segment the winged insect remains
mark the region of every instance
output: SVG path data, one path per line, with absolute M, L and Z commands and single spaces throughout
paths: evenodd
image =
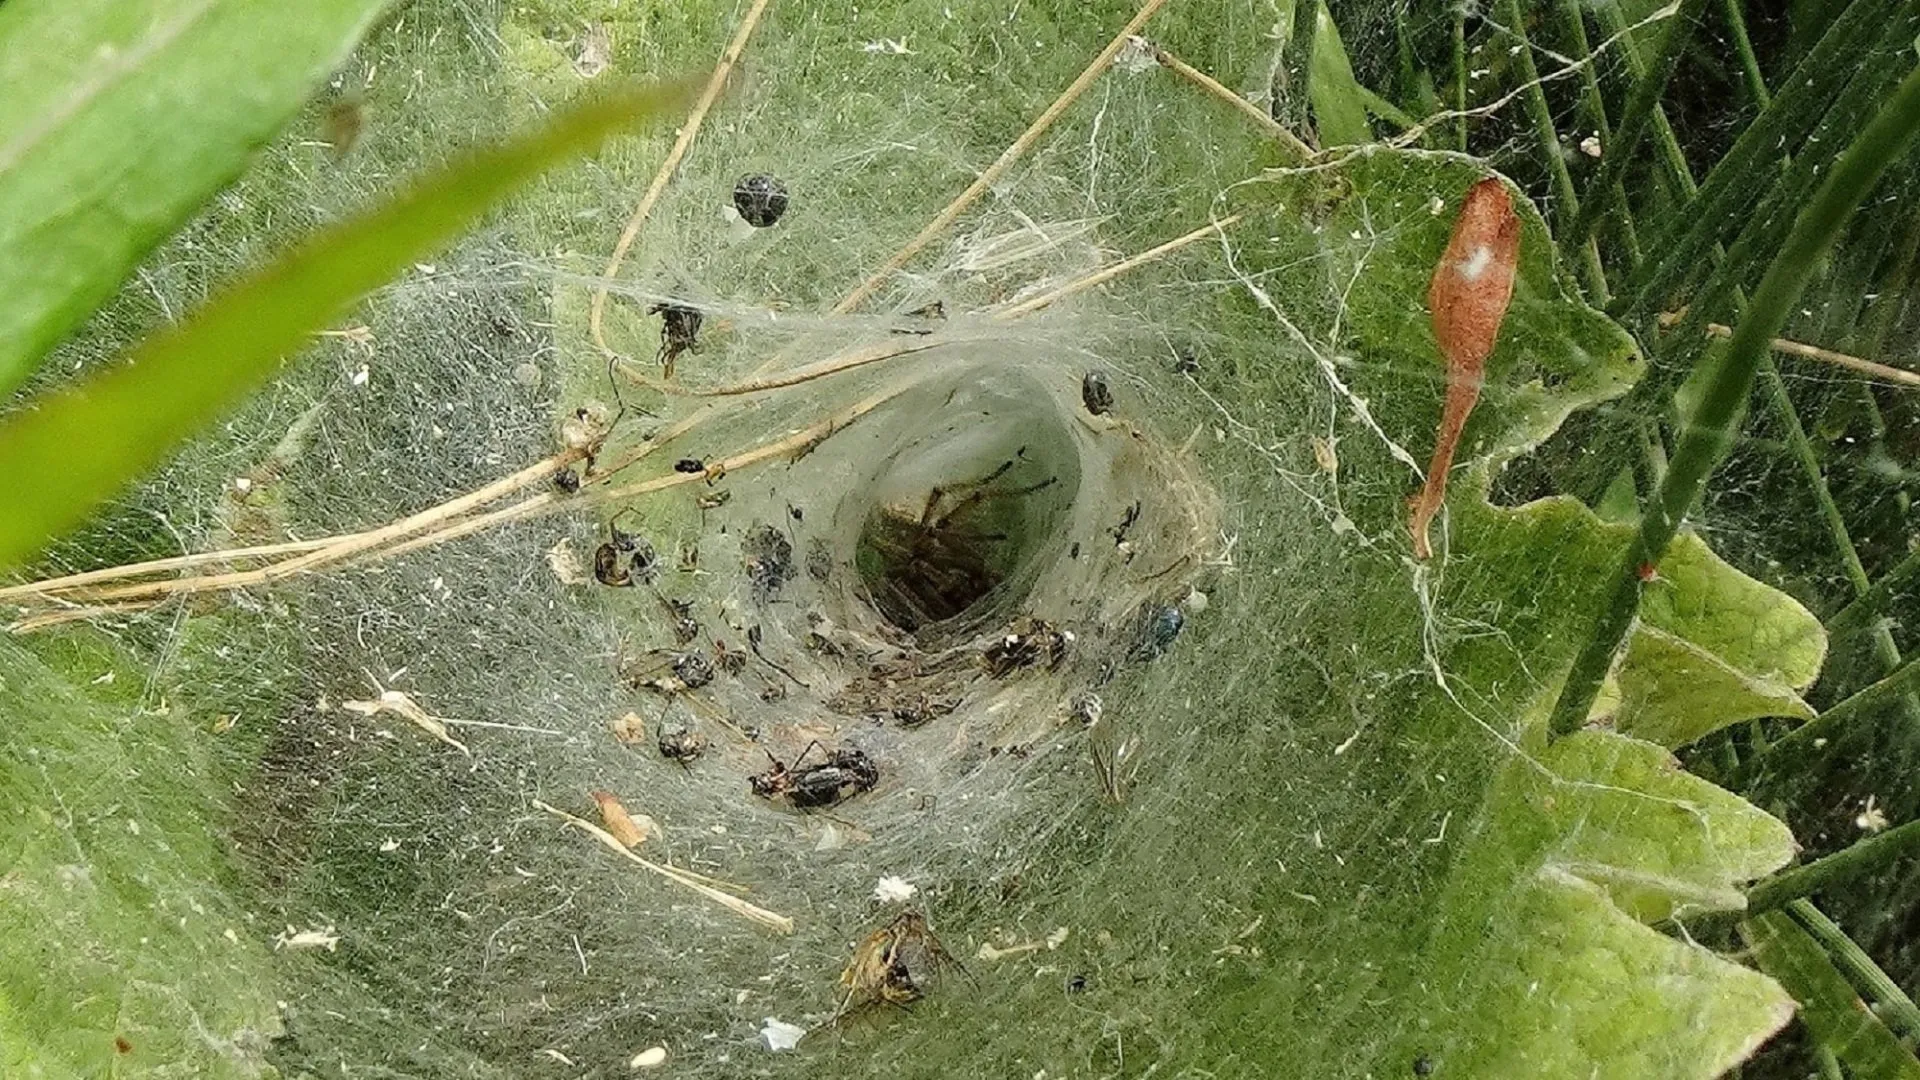
M 750 791 L 763 798 L 774 799 L 784 796 L 790 804 L 799 809 L 815 809 L 831 806 L 875 787 L 879 780 L 878 768 L 863 751 L 850 746 L 828 752 L 814 740 L 790 766 L 769 754 L 771 768 L 749 777 Z M 805 760 L 817 748 L 827 758 L 822 764 L 804 765 Z
M 855 1012 L 877 1005 L 905 1006 L 925 997 L 939 977 L 950 967 L 966 975 L 965 968 L 947 951 L 920 912 L 909 909 L 864 937 L 855 947 L 853 955 L 839 978 L 845 995 L 830 1025 Z
M 648 313 L 662 316 L 662 332 L 658 358 L 666 378 L 672 378 L 677 358 L 697 347 L 699 333 L 704 319 L 703 313 L 696 308 L 669 302 L 662 302 L 649 307 Z

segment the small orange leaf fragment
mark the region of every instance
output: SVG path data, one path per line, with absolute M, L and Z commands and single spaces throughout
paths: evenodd
M 1448 244 L 1431 280 L 1428 300 L 1435 334 L 1446 366 L 1447 388 L 1433 456 L 1423 488 L 1411 502 L 1410 528 L 1416 558 L 1424 560 L 1432 556 L 1427 533 L 1444 500 L 1449 472 L 1459 438 L 1483 386 L 1486 359 L 1491 355 L 1510 302 L 1518 261 L 1520 222 L 1503 182 L 1490 176 L 1477 182 L 1467 193 Z
M 597 790 L 591 793 L 599 808 L 605 830 L 627 848 L 636 847 L 645 842 L 658 828 L 649 816 L 642 815 L 637 819 L 628 812 L 615 796 L 607 792 Z

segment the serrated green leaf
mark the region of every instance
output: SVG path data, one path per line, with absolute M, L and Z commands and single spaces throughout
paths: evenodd
M 1679 747 L 1730 724 L 1764 716 L 1811 720 L 1816 713 L 1790 686 L 1774 678 L 1746 674 L 1694 642 L 1645 624 L 1637 626 L 1619 663 L 1594 705 L 1595 716 L 1610 716 L 1617 730 L 1669 747 Z
M 526 182 L 678 100 L 678 93 L 654 89 L 623 91 L 574 109 L 533 133 L 499 147 L 481 150 L 420 180 L 393 200 L 316 236 L 233 287 L 183 323 L 143 343 L 120 367 L 36 401 L 0 428 L 0 473 L 14 485 L 9 514 L 0 520 L 0 567 L 17 562 L 89 511 L 274 372 L 284 357 L 300 353 L 310 335 L 412 261 L 436 249 Z
M 12 0 L 0 10 L 0 193 L 0 396 L 20 385 L 43 355 L 115 289 L 135 264 L 221 186 L 231 181 L 358 40 L 388 0 L 309 0 L 292 20 L 276 5 L 240 0 Z

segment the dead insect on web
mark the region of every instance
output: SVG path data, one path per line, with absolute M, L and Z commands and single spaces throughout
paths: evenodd
M 696 505 L 703 511 L 717 509 L 727 504 L 731 498 L 731 490 L 721 490 L 696 496 Z
M 656 743 L 662 756 L 686 766 L 701 756 L 707 748 L 707 740 L 692 729 L 684 726 L 661 729 Z
M 672 379 L 677 358 L 695 348 L 704 316 L 697 308 L 663 301 L 650 307 L 648 313 L 662 316 L 662 332 L 658 358 L 666 378 Z
M 757 228 L 765 228 L 776 224 L 788 208 L 789 194 L 784 182 L 769 174 L 751 174 L 740 177 L 735 183 L 732 195 L 734 206 L 744 221 Z
M 771 799 L 784 795 L 792 806 L 801 809 L 813 809 L 831 806 L 875 787 L 879 780 L 878 768 L 865 753 L 856 748 L 846 747 L 829 752 L 814 740 L 791 767 L 770 755 L 771 768 L 749 777 L 750 791 L 761 797 Z M 804 767 L 803 762 L 816 748 L 826 755 L 826 762 Z
M 992 678 L 1001 678 L 1017 670 L 1042 664 L 1049 670 L 1057 669 L 1064 659 L 1075 638 L 1070 631 L 1062 631 L 1047 621 L 1031 617 L 1023 617 L 1014 621 L 1005 633 L 996 639 L 983 650 L 981 657 L 987 672 Z
M 694 458 L 684 458 L 676 461 L 674 465 L 674 471 L 683 474 L 698 474 L 706 471 L 706 465 L 702 460 Z
M 904 317 L 916 321 L 910 325 L 891 328 L 893 334 L 925 336 L 934 333 L 936 328 L 934 324 L 946 320 L 947 314 L 943 302 L 937 300 L 918 309 L 905 313 Z
M 1114 402 L 1112 391 L 1105 374 L 1096 368 L 1085 373 L 1081 386 L 1081 392 L 1083 404 L 1089 413 L 1095 416 L 1103 415 L 1110 411 Z
M 564 494 L 570 495 L 579 492 L 581 485 L 581 479 L 579 473 L 571 467 L 563 467 L 555 472 L 552 479 L 556 488 Z
M 621 553 L 614 543 L 602 543 L 595 550 L 593 572 L 596 580 L 604 585 L 614 587 L 625 587 L 633 585 L 633 581 L 629 572 L 621 563 Z
M 671 667 L 675 678 L 683 688 L 689 690 L 702 688 L 712 682 L 714 675 L 714 669 L 704 656 L 693 652 L 684 652 L 674 656 Z
M 1190 347 L 1183 347 L 1177 351 L 1174 370 L 1178 374 L 1192 374 L 1198 371 L 1200 367 L 1198 356 L 1195 350 Z
M 920 912 L 907 910 L 861 939 L 839 979 L 846 994 L 830 1025 L 855 1012 L 876 1005 L 905 1006 L 922 999 L 949 967 L 967 975 L 965 969 L 945 948 Z
M 1139 616 L 1135 640 L 1128 658 L 1140 661 L 1151 661 L 1165 654 L 1184 627 L 1184 615 L 1178 607 L 1171 605 L 1147 605 Z
M 650 584 L 656 580 L 659 571 L 657 554 L 651 544 L 642 538 L 633 545 L 631 556 L 631 572 L 633 577 L 642 582 Z
M 750 534 L 744 546 L 747 555 L 746 564 L 747 575 L 757 599 L 764 603 L 777 599 L 784 586 L 794 575 L 792 544 L 786 536 L 773 526 L 762 523 Z
M 729 648 L 723 640 L 717 639 L 714 642 L 714 655 L 712 664 L 715 669 L 729 675 L 738 675 L 746 668 L 747 656 L 745 652 Z

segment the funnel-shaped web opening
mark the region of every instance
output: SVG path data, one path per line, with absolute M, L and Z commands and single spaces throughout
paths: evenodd
M 906 439 L 884 465 L 859 533 L 853 563 L 870 604 L 892 625 L 915 634 L 923 644 L 936 645 L 1011 617 L 1025 597 L 1045 555 L 1062 546 L 1056 542 L 1080 488 L 1079 460 L 1052 403 L 1034 405 L 1039 396 L 976 391 L 962 403 L 956 393 L 941 414 L 945 422 Z

